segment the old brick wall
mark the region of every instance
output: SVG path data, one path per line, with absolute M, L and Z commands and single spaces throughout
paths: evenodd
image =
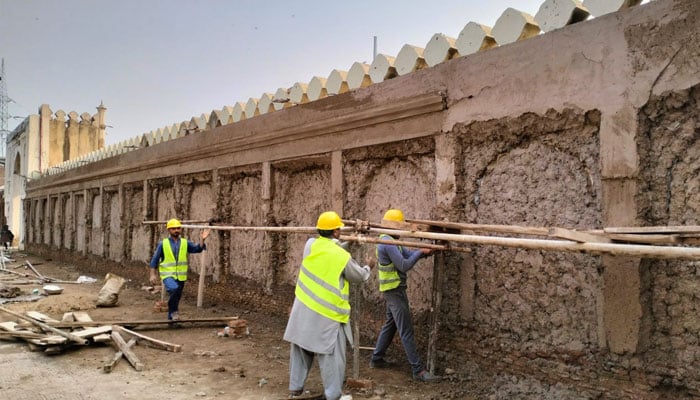
M 401 207 L 409 218 L 580 229 L 627 225 L 685 225 L 698 223 L 697 179 L 698 87 L 700 80 L 697 5 L 693 0 L 657 0 L 646 6 L 580 24 L 471 57 L 465 57 L 378 84 L 122 154 L 30 183 L 26 200 L 28 248 L 83 263 L 96 272 L 116 271 L 145 281 L 145 266 L 164 231 L 164 225 L 143 225 L 143 220 L 211 220 L 231 225 L 312 226 L 320 212 L 334 208 L 345 217 L 378 221 L 387 208 Z M 447 253 L 438 336 L 438 370 L 449 366 L 465 377 L 477 370 L 491 372 L 498 382 L 496 398 L 620 398 L 661 398 L 671 393 L 687 396 L 700 395 L 698 320 L 695 315 L 698 288 L 696 263 L 480 246 L 472 246 L 472 253 Z M 229 231 L 213 233 L 206 256 L 192 256 L 193 277 L 205 270 L 208 304 L 225 301 L 284 316 L 290 304 L 306 235 Z M 423 260 L 409 274 L 409 295 L 423 355 L 428 341 L 433 300 L 434 258 Z M 360 290 L 362 342 L 372 342 L 383 320 L 383 305 L 375 275 Z M 374 253 L 374 246 L 353 244 L 352 251 L 358 261 Z M 189 302 L 197 285 L 188 285 Z M 199 230 L 185 231 L 196 240 Z

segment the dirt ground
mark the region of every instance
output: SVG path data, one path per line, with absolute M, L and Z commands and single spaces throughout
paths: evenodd
M 138 345 L 133 350 L 145 365 L 144 371 L 137 372 L 123 359 L 110 374 L 102 372 L 102 366 L 113 357 L 115 351 L 110 345 L 100 344 L 74 347 L 58 355 L 47 355 L 42 352 L 31 352 L 25 342 L 0 341 L 0 391 L 4 399 L 184 399 L 203 398 L 248 399 L 282 399 L 287 397 L 288 371 L 288 344 L 281 339 L 287 321 L 270 318 L 254 311 L 222 306 L 196 309 L 196 299 L 185 297 L 181 303 L 181 318 L 218 317 L 240 317 L 248 322 L 250 335 L 244 338 L 218 337 L 216 332 L 224 326 L 183 324 L 179 327 L 153 326 L 138 328 L 141 332 L 157 339 L 182 345 L 183 352 L 173 353 Z M 59 284 L 66 289 L 59 295 L 47 296 L 35 302 L 9 303 L 2 306 L 16 312 L 35 310 L 60 320 L 64 312 L 85 311 L 95 320 L 142 320 L 165 319 L 167 313 L 154 311 L 154 304 L 161 296 L 142 289 L 147 282 L 128 281 L 120 295 L 118 307 L 96 308 L 95 302 L 104 277 L 93 276 L 98 282 L 90 284 Z M 381 370 L 368 369 L 369 351 L 362 350 L 359 378 L 372 380 L 372 389 L 345 389 L 356 399 L 419 399 L 474 398 L 464 391 L 464 383 L 454 379 L 438 383 L 425 384 L 412 381 L 409 367 L 402 362 L 394 368 Z M 89 275 L 75 267 L 16 252 L 10 255 L 17 260 L 6 267 L 17 272 L 32 273 L 25 267 L 16 267 L 28 259 L 43 275 L 58 279 L 74 281 L 81 275 Z M 318 369 L 315 365 L 305 388 L 314 394 L 322 391 Z M 26 295 L 43 285 L 20 285 Z M 352 352 L 349 348 L 347 375 L 352 376 Z M 18 321 L 15 317 L 3 313 L 1 321 Z

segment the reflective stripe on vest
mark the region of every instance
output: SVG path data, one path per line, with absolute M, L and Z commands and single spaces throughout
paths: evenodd
M 392 261 L 389 264 L 383 265 L 379 263 L 378 246 L 375 251 L 378 264 L 378 270 L 379 288 L 380 292 L 384 292 L 395 288 L 399 286 L 401 281 L 398 273 Z M 383 234 L 379 236 L 380 239 L 389 240 L 393 240 L 390 235 Z M 397 246 L 400 252 L 402 252 L 401 246 Z
M 176 260 L 173 253 L 169 238 L 166 238 L 162 241 L 163 259 L 159 266 L 160 279 L 163 280 L 169 277 L 172 277 L 179 281 L 186 281 L 187 279 L 188 264 L 187 255 L 188 244 L 186 239 L 182 238 L 180 241 L 178 259 Z
M 312 310 L 329 319 L 343 323 L 348 323 L 350 315 L 349 292 L 349 285 L 341 275 L 351 255 L 330 239 L 319 237 L 311 245 L 309 255 L 303 259 L 296 287 L 295 294 L 300 301 Z

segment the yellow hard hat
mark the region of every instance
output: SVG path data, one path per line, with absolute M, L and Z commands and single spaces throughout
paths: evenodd
M 333 230 L 338 229 L 344 226 L 343 221 L 342 223 L 340 216 L 336 212 L 328 211 L 321 214 L 320 215 L 317 222 L 316 228 L 322 230 Z
M 389 221 L 404 222 L 404 216 L 402 211 L 398 209 L 389 209 L 384 215 L 383 219 Z
M 182 227 L 182 226 L 181 222 L 177 219 L 173 219 L 175 218 L 168 220 L 166 227 L 168 229 L 174 228 L 178 228 Z

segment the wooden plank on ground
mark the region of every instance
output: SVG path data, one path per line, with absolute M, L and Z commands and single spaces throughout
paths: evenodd
M 133 366 L 136 371 L 140 371 L 143 370 L 144 365 L 138 358 L 133 351 L 131 347 L 127 345 L 120 333 L 113 330 L 111 334 L 113 340 L 115 344 L 122 353 L 129 363 Z
M 79 338 L 90 338 L 102 334 L 109 333 L 113 330 L 111 326 L 107 325 L 108 326 L 92 327 L 82 330 L 75 331 L 71 333 Z M 57 338 L 57 336 L 50 336 L 46 339 L 53 339 Z
M 62 317 L 61 322 L 74 322 L 75 320 L 75 318 L 73 312 L 65 312 Z
M 0 307 L 0 311 L 9 314 L 38 326 L 45 330 L 50 331 L 66 338 L 77 343 L 82 344 L 87 344 L 87 340 L 83 338 L 78 337 L 72 334 L 58 329 L 48 325 L 47 324 L 33 319 L 27 316 L 22 315 L 14 312 L 3 307 Z
M 58 320 L 54 319 L 51 317 L 42 313 L 35 311 L 28 311 L 24 313 L 30 317 L 41 322 L 59 322 Z
M 93 320 L 87 312 L 81 311 L 78 311 L 73 313 L 76 322 L 93 322 Z
M 150 347 L 168 351 L 173 352 L 182 352 L 182 345 L 175 344 L 159 340 L 131 330 L 125 328 L 117 325 L 113 325 L 111 330 L 118 332 L 123 335 L 125 334 L 135 338 L 140 342 Z
M 156 320 L 112 320 L 84 322 L 47 322 L 46 324 L 56 328 L 72 328 L 88 326 L 117 325 L 124 326 L 158 325 L 168 325 L 172 324 L 172 321 L 161 319 Z M 230 320 L 236 319 L 239 317 L 213 317 L 209 318 L 202 318 L 180 319 L 177 324 L 182 327 L 185 323 L 214 323 L 217 325 L 221 323 L 226 323 Z M 23 326 L 27 324 L 20 324 Z
M 114 355 L 111 361 L 106 364 L 103 366 L 103 370 L 105 373 L 109 373 L 113 370 L 116 365 L 123 357 L 123 352 L 121 351 L 117 351 Z M 126 346 L 130 349 L 136 344 L 136 340 L 135 339 L 131 339 L 127 344 L 126 342 Z
M 587 233 L 569 229 L 555 227 L 549 229 L 548 236 L 552 237 L 565 239 L 570 240 L 581 243 L 591 242 L 600 243 L 612 243 L 611 239 L 604 236 Z
M 100 334 L 92 337 L 93 342 L 98 343 L 106 343 L 111 341 L 111 336 L 112 335 L 104 333 L 106 334 Z

